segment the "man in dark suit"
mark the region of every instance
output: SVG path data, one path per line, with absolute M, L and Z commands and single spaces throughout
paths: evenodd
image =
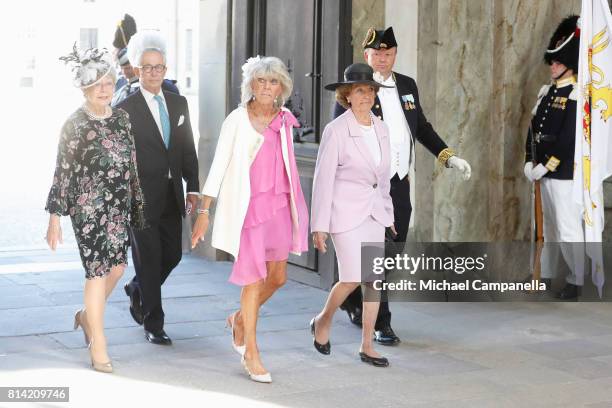
M 438 135 L 425 117 L 420 104 L 417 86 L 413 78 L 392 71 L 397 53 L 397 43 L 391 26 L 385 30 L 377 30 L 370 28 L 363 43 L 365 60 L 375 70 L 375 80 L 389 87 L 379 89 L 372 112 L 388 125 L 390 131 L 391 151 L 391 193 L 394 209 L 394 224 L 397 235 L 387 234 L 396 245 L 387 245 L 386 256 L 391 257 L 402 251 L 407 236 L 412 209 L 410 198 L 410 185 L 409 174 L 414 162 L 414 139 L 423 144 L 444 166 L 456 168 L 463 173 L 463 177 L 467 180 L 470 176 L 471 170 L 469 164 L 465 160 L 458 158 Z M 401 342 L 391 327 L 391 315 L 385 293 L 383 293 L 375 329 L 375 340 L 381 345 L 394 345 Z M 351 321 L 357 325 L 361 326 L 362 298 L 360 287 L 346 299 L 341 308 L 347 312 Z M 334 110 L 334 119 L 346 110 L 337 103 Z
M 164 316 L 161 297 L 161 286 L 182 257 L 182 217 L 191 212 L 197 203 L 199 187 L 198 166 L 186 98 L 163 90 L 161 86 L 166 70 L 165 62 L 166 58 L 165 43 L 157 31 L 141 31 L 133 36 L 128 46 L 131 61 L 137 61 L 135 68 L 141 84 L 140 90 L 131 95 L 118 106 L 129 113 L 132 132 L 135 140 L 138 171 L 145 200 L 145 213 L 149 228 L 140 231 L 132 230 L 132 253 L 137 276 L 125 286 L 126 293 L 130 298 L 130 312 L 137 323 L 143 324 L 146 338 L 151 343 L 169 345 L 171 340 L 164 331 Z M 183 178 L 186 182 L 188 195 L 184 203 Z

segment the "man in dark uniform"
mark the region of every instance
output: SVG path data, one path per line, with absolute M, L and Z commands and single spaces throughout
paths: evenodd
M 420 104 L 418 91 L 415 81 L 409 77 L 392 71 L 397 53 L 397 43 L 391 26 L 385 30 L 377 30 L 370 28 L 363 43 L 365 60 L 375 70 L 375 79 L 390 88 L 380 88 L 372 111 L 389 126 L 391 146 L 391 195 L 394 207 L 395 227 L 398 234 L 391 238 L 396 244 L 396 250 L 388 249 L 386 256 L 393 256 L 402 250 L 408 231 L 412 209 L 410 198 L 410 185 L 409 174 L 414 162 L 414 139 L 422 144 L 447 167 L 455 168 L 462 172 L 464 179 L 469 179 L 471 171 L 469 164 L 455 155 L 437 134 L 424 115 Z M 391 328 L 391 315 L 385 293 L 383 293 L 375 329 L 375 339 L 379 344 L 388 345 L 398 344 L 400 340 Z M 347 299 L 342 306 L 354 324 L 361 325 L 362 299 L 361 289 L 357 288 Z M 337 117 L 346 110 L 336 103 L 333 117 Z
M 544 242 L 553 244 L 544 246 L 541 257 L 541 279 L 548 287 L 559 267 L 558 263 L 560 252 L 570 271 L 566 278 L 566 285 L 556 296 L 561 299 L 575 299 L 578 295 L 577 274 L 582 277 L 584 272 L 584 254 L 576 243 L 585 242 L 580 204 L 573 202 L 572 195 L 576 125 L 576 74 L 578 69 L 579 41 L 578 16 L 571 16 L 562 21 L 552 37 L 544 58 L 550 66 L 552 82 L 542 87 L 539 93 L 537 102 L 532 112 L 533 116 L 526 143 L 526 161 L 523 174 L 532 182 L 540 180 L 542 202 Z

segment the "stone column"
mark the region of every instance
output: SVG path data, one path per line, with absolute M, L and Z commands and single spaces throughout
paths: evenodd
M 199 113 L 199 124 L 200 138 L 198 142 L 199 178 L 202 188 L 205 182 L 213 159 L 217 141 L 221 127 L 226 114 L 228 60 L 227 53 L 231 48 L 231 44 L 228 40 L 228 2 L 224 0 L 200 0 L 199 85 L 199 112 L 191 112 L 191 116 Z M 210 259 L 224 260 L 226 257 L 210 246 L 212 226 L 212 222 L 204 242 L 199 244 L 194 252 Z M 215 203 L 210 207 L 214 209 Z
M 549 81 L 549 71 L 543 60 L 543 55 L 551 35 L 561 19 L 570 14 L 580 12 L 580 0 L 521 1 L 457 0 L 419 0 L 418 80 L 421 102 L 428 119 L 447 144 L 472 165 L 472 179 L 465 183 L 454 170 L 442 168 L 424 148 L 417 144 L 416 202 L 415 206 L 417 239 L 424 241 L 479 241 L 528 239 L 530 227 L 530 185 L 523 176 L 524 146 L 530 113 L 541 85 Z
M 364 63 L 362 42 L 369 27 L 382 28 L 385 22 L 385 0 L 352 0 L 352 29 L 353 63 Z

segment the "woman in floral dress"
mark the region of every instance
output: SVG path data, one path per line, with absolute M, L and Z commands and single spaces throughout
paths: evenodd
M 46 206 L 50 216 L 46 239 L 51 249 L 55 250 L 58 242 L 62 242 L 60 216 L 70 216 L 86 276 L 84 299 L 85 307 L 75 313 L 75 328 L 82 327 L 89 350 L 93 368 L 99 371 L 112 372 L 112 365 L 107 353 L 103 319 L 106 300 L 121 277 L 127 262 L 128 233 L 130 225 L 139 228 L 144 228 L 144 204 L 137 174 L 135 150 L 128 114 L 124 111 L 110 108 L 116 76 L 107 52 L 90 49 L 81 54 L 75 47 L 72 54 L 61 59 L 72 64 L 75 75 L 75 85 L 81 88 L 86 99 L 85 103 L 68 118 L 61 131 L 55 173 Z

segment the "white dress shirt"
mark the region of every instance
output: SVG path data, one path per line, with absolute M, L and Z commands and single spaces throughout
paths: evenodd
M 376 166 L 380 164 L 382 158 L 381 155 L 381 151 L 377 136 L 373 125 L 365 126 L 360 124 L 359 125 L 362 130 L 364 141 L 367 146 L 369 151 Z
M 159 130 L 159 134 L 163 137 L 163 132 L 160 115 L 159 105 L 156 99 L 155 101 L 155 96 L 160 95 L 167 113 L 169 114 L 168 108 L 162 91 L 160 90 L 158 94 L 154 94 L 150 92 L 143 87 L 140 87 L 141 91 L 149 108 L 157 126 Z M 170 169 L 169 168 L 168 177 L 170 180 L 172 177 Z
M 381 84 L 388 86 L 392 86 L 392 88 L 379 88 L 378 94 L 382 110 L 384 122 L 388 125 L 390 134 L 391 154 L 391 167 L 390 171 L 391 179 L 396 173 L 401 180 L 410 172 L 409 166 L 411 162 L 411 133 L 408 125 L 400 102 L 397 88 L 392 75 Z
M 154 99 L 157 95 L 161 96 L 162 100 L 167 112 L 168 110 L 166 102 L 162 90 L 158 94 L 154 94 L 150 92 L 143 87 L 140 87 L 141 91 L 150 110 L 152 114 L 161 136 L 163 136 L 163 132 L 161 124 L 159 106 L 158 101 Z

